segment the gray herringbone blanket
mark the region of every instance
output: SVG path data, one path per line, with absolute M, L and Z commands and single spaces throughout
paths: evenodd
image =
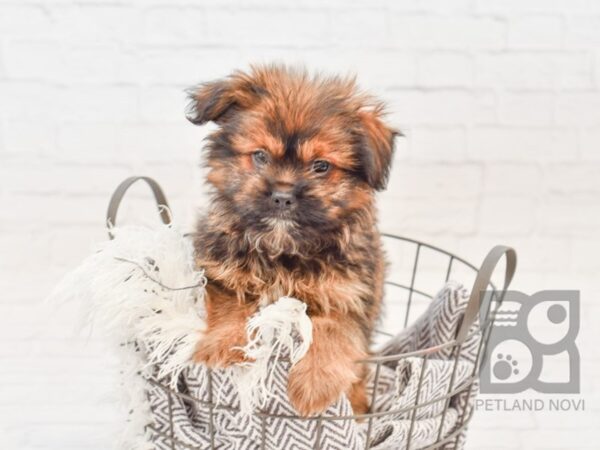
M 211 448 L 211 438 L 215 449 L 251 450 L 264 448 L 274 450 L 311 450 L 318 447 L 330 450 L 364 449 L 368 438 L 368 448 L 397 450 L 405 447 L 410 438 L 411 448 L 423 448 L 437 441 L 438 435 L 447 436 L 471 413 L 472 401 L 466 403 L 467 391 L 452 397 L 447 408 L 445 400 L 436 400 L 468 382 L 472 377 L 480 336 L 474 323 L 473 331 L 462 347 L 453 378 L 454 362 L 449 347 L 430 354 L 426 360 L 422 357 L 407 357 L 395 365 L 382 366 L 372 408 L 374 412 L 399 411 L 395 414 L 373 419 L 370 432 L 368 421 L 358 422 L 350 419 L 332 420 L 327 417 L 352 415 L 351 405 L 346 398 L 341 398 L 322 415 L 322 420 L 289 418 L 296 414 L 288 400 L 286 391 L 289 363 L 285 361 L 274 361 L 271 394 L 261 412 L 278 417 L 262 419 L 258 414 L 243 414 L 237 410 L 241 404 L 227 370 L 214 370 L 209 380 L 208 369 L 199 365 L 187 368 L 181 373 L 176 391 L 183 395 L 168 395 L 163 388 L 152 383 L 148 389 L 153 423 L 149 426 L 156 449 L 171 449 L 171 438 L 177 442 L 176 449 L 197 448 Z M 425 313 L 411 326 L 390 341 L 383 350 L 383 354 L 402 353 L 444 344 L 453 339 L 468 299 L 467 293 L 461 285 L 450 282 L 436 296 Z M 463 448 L 464 435 L 460 434 L 444 448 Z M 415 410 L 409 409 L 418 402 L 428 404 Z M 370 375 L 370 393 L 373 399 L 373 374 Z M 217 405 L 211 409 L 201 402 L 211 403 Z

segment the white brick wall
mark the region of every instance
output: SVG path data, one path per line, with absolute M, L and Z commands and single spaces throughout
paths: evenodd
M 582 327 L 578 341 L 582 356 L 582 394 L 586 401 L 586 413 L 479 413 L 470 431 L 470 448 L 501 449 L 598 448 L 597 424 L 600 419 L 600 358 L 598 346 L 600 243 L 600 3 L 596 0 L 344 0 L 283 2 L 271 0 L 184 1 L 150 0 L 0 0 L 0 293 L 0 447 L 4 449 L 107 449 L 115 425 L 114 402 L 107 397 L 114 378 L 110 357 L 95 338 L 84 344 L 72 334 L 78 311 L 72 304 L 57 311 L 41 302 L 65 269 L 76 264 L 88 251 L 92 242 L 104 239 L 103 217 L 109 193 L 128 174 L 149 174 L 160 180 L 172 200 L 175 216 L 191 224 L 196 206 L 205 200 L 198 163 L 205 130 L 194 127 L 183 118 L 184 88 L 254 62 L 281 60 L 335 72 L 355 71 L 363 86 L 381 95 L 390 105 L 390 120 L 408 135 L 399 145 L 389 190 L 381 198 L 382 227 L 447 247 L 477 263 L 494 243 L 512 244 L 519 250 L 520 267 L 513 287 L 531 292 L 555 288 L 582 289 Z M 122 218 L 153 214 L 143 187 L 135 188 L 138 206 L 132 200 Z

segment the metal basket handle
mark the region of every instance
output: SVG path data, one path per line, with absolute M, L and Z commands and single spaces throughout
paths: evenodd
M 161 219 L 164 224 L 171 224 L 171 217 L 167 200 L 159 184 L 152 178 L 144 176 L 134 176 L 128 178 L 121 182 L 112 195 L 108 207 L 106 217 L 106 223 L 110 240 L 114 238 L 111 228 L 116 224 L 117 213 L 122 200 L 126 192 L 133 184 L 139 180 L 142 180 L 148 184 L 151 189 L 155 199 Z
M 486 256 L 479 270 L 471 291 L 469 301 L 465 310 L 461 325 L 456 337 L 456 342 L 463 343 L 480 310 L 482 297 L 482 293 L 486 291 L 492 275 L 498 263 L 503 256 L 506 256 L 506 267 L 502 291 L 506 291 L 512 280 L 516 269 L 517 259 L 516 251 L 512 248 L 507 246 L 499 245 L 493 248 Z

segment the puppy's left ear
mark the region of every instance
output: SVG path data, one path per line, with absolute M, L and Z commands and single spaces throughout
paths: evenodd
M 375 189 L 380 191 L 386 188 L 392 161 L 395 144 L 395 137 L 402 134 L 401 133 L 387 126 L 383 121 L 381 117 L 383 113 L 383 107 L 378 107 L 368 110 L 362 110 L 358 112 L 361 125 L 361 133 L 363 137 L 363 149 L 362 162 L 364 171 L 368 184 Z

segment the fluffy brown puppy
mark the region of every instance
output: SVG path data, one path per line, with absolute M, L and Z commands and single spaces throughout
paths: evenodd
M 220 127 L 208 137 L 207 153 L 208 183 L 213 187 L 211 208 L 198 224 L 196 244 L 198 265 L 205 269 L 207 278 L 207 330 L 194 358 L 213 367 L 223 367 L 242 361 L 244 357 L 239 348 L 246 343 L 245 327 L 247 318 L 259 308 L 285 295 L 304 300 L 313 323 L 313 342 L 308 354 L 291 370 L 288 387 L 289 399 L 301 415 L 310 415 L 322 411 L 343 393 L 348 395 L 357 414 L 368 410 L 363 367 L 355 361 L 367 356 L 371 335 L 380 312 L 385 265 L 376 220 L 374 192 L 384 188 L 391 164 L 395 132 L 382 122 L 382 104 L 359 92 L 352 79 L 311 77 L 303 71 L 278 66 L 252 68 L 250 73 L 237 72 L 225 79 L 203 84 L 190 90 L 189 120 L 198 125 L 211 121 Z

